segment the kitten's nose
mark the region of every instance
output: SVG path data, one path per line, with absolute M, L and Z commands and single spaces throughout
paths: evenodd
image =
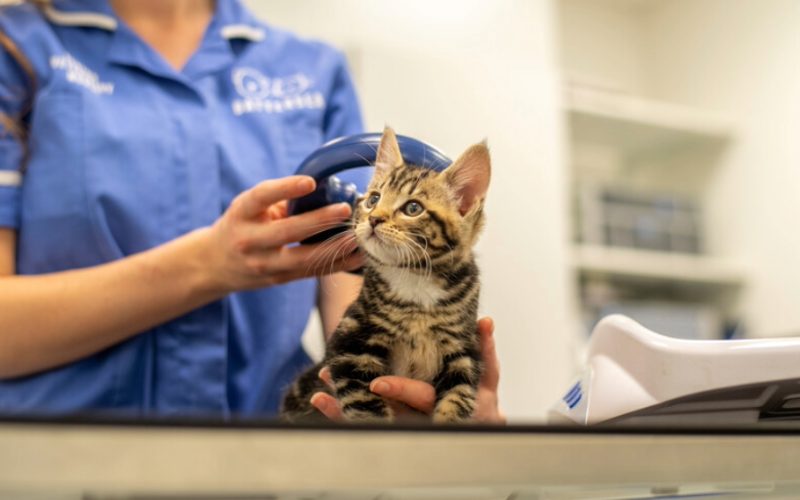
M 372 228 L 376 227 L 379 224 L 385 222 L 386 219 L 383 217 L 378 217 L 370 216 L 369 218 L 369 222 Z

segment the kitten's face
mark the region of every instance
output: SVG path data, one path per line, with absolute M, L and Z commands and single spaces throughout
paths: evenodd
M 484 145 L 473 146 L 468 152 L 473 151 L 472 155 L 463 156 L 441 174 L 429 169 L 404 164 L 393 132 L 388 128 L 384 133 L 376 164 L 376 172 L 365 195 L 358 204 L 354 216 L 356 237 L 361 248 L 380 263 L 400 267 L 425 268 L 445 257 L 464 255 L 474 244 L 483 221 L 482 206 L 489 175 L 488 151 Z
M 434 171 L 425 168 L 409 166 L 401 166 L 393 169 L 388 176 L 381 179 L 373 179 L 365 195 L 358 205 L 355 216 L 356 223 L 355 234 L 362 249 L 382 263 L 407 267 L 413 267 L 444 252 L 461 246 L 457 222 L 453 217 L 456 210 L 449 194 Z

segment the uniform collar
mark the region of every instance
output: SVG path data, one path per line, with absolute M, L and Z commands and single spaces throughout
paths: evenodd
M 44 11 L 47 18 L 55 25 L 95 28 L 113 32 L 119 28 L 119 21 L 107 0 L 54 0 L 50 6 L 45 7 Z M 266 33 L 262 25 L 242 4 L 240 0 L 216 0 L 216 8 L 214 25 L 222 38 L 230 40 L 242 40 L 252 42 L 262 41 L 266 37 Z
M 51 23 L 63 26 L 97 28 L 109 31 L 116 31 L 119 23 L 110 6 L 106 0 L 55 0 L 44 8 L 44 14 Z
M 221 36 L 226 39 L 231 40 L 235 39 L 253 42 L 258 42 L 266 39 L 266 32 L 262 24 L 254 17 L 250 11 L 243 6 L 240 0 L 216 0 L 216 11 L 215 15 L 220 31 Z
M 151 73 L 170 78 L 176 78 L 176 73 L 157 57 L 154 52 L 139 42 L 137 36 L 119 20 L 107 0 L 55 0 L 44 11 L 49 21 L 56 25 L 100 29 L 112 33 L 108 56 L 109 62 L 139 67 Z M 264 40 L 267 35 L 264 27 L 242 4 L 240 0 L 216 0 L 215 14 L 201 48 L 203 54 L 203 58 L 192 58 L 184 69 L 184 76 L 190 77 L 216 70 L 230 64 L 235 56 L 231 44 L 234 41 L 247 44 Z

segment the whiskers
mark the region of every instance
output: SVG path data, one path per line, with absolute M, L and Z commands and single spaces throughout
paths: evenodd
M 318 244 L 317 248 L 310 254 L 307 271 L 311 274 L 320 276 L 334 272 L 336 262 L 341 258 L 346 258 L 345 252 L 357 245 L 352 245 L 356 240 L 354 229 L 355 224 L 351 221 L 345 223 L 325 224 L 319 224 L 321 229 L 315 234 L 319 234 L 335 227 L 347 226 L 343 231 L 334 235 Z
M 396 267 L 403 276 L 413 275 L 428 280 L 433 275 L 434 267 L 429 251 L 429 240 L 422 232 L 403 230 L 394 227 L 381 225 L 378 229 L 377 241 L 368 247 L 372 258 L 379 263 Z M 369 230 L 363 223 L 360 228 L 357 222 L 350 220 L 344 223 L 320 224 L 317 228 L 318 234 L 334 227 L 345 225 L 345 230 L 319 243 L 309 258 L 308 273 L 315 275 L 325 275 L 334 271 L 336 263 L 355 247 L 359 239 L 356 232 Z
M 400 268 L 403 274 L 417 274 L 426 279 L 430 278 L 432 271 L 432 265 L 430 257 L 428 253 L 428 245 L 427 238 L 419 232 L 403 231 L 393 228 L 386 227 L 382 231 L 381 236 L 388 241 L 387 250 L 391 250 L 393 254 L 395 266 Z M 420 244 L 416 239 L 421 239 L 424 244 Z
M 431 277 L 433 266 L 428 251 L 428 238 L 422 233 L 410 231 L 404 234 L 405 238 L 403 243 L 413 254 L 418 268 L 421 266 L 423 276 L 426 280 Z M 422 240 L 424 246 L 417 241 Z M 417 258 L 418 254 L 422 258 Z

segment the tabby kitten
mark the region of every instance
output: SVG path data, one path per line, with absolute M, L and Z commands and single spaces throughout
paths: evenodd
M 429 169 L 404 163 L 394 132 L 388 126 L 384 131 L 377 154 L 375 173 L 367 192 L 355 208 L 353 216 L 355 238 L 366 255 L 363 287 L 356 301 L 350 306 L 329 342 L 324 360 L 304 373 L 290 388 L 283 402 L 282 417 L 289 421 L 306 421 L 324 418 L 308 401 L 315 392 L 324 391 L 334 395 L 340 403 L 344 417 L 350 421 L 392 421 L 395 413 L 382 398 L 369 390 L 369 383 L 378 376 L 398 375 L 432 383 L 436 391 L 436 402 L 432 419 L 438 423 L 470 421 L 475 409 L 477 389 L 482 369 L 479 339 L 476 326 L 479 289 L 478 271 L 471 251 L 483 223 L 483 206 L 490 179 L 490 157 L 486 144 L 473 145 L 447 169 L 439 173 Z M 334 389 L 329 388 L 318 379 L 318 371 L 326 365 L 330 368 Z

